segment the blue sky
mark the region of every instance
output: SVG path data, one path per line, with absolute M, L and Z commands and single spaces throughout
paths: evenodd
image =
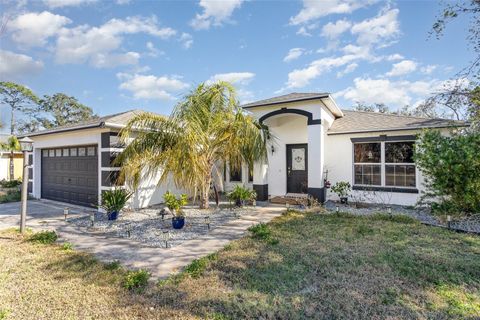
M 101 115 L 137 108 L 168 114 L 180 97 L 201 82 L 221 79 L 232 81 L 238 89 L 239 98 L 243 103 L 291 92 L 332 92 L 341 108 L 349 108 L 357 101 L 368 103 L 384 103 L 395 109 L 407 104 L 416 105 L 434 91 L 445 85 L 473 56 L 466 43 L 467 21 L 456 21 L 448 26 L 445 36 L 439 40 L 428 38 L 428 33 L 441 7 L 437 1 L 291 1 L 163 1 L 119 0 L 115 1 L 73 0 L 15 1 L 1 0 L 6 26 L 0 41 L 0 79 L 23 83 L 40 95 L 62 92 L 75 97 Z M 0 112 L 3 122 L 8 121 L 7 107 L 2 106 Z

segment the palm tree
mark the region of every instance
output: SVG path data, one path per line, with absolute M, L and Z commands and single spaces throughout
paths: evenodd
M 256 160 L 266 160 L 266 140 L 268 136 L 268 129 L 242 110 L 238 105 L 235 90 L 232 85 L 226 82 L 219 82 L 211 84 L 202 83 L 182 99 L 176 106 L 169 118 L 151 113 L 142 113 L 135 116 L 120 133 L 122 138 L 126 143 L 132 135 L 136 135 L 135 139 L 127 146 L 117 160 L 123 164 L 122 173 L 136 187 L 142 177 L 155 177 L 161 171 L 159 183 L 165 182 L 168 177 L 172 177 L 176 185 L 200 197 L 200 208 L 209 208 L 209 194 L 213 174 L 219 174 L 216 164 L 228 161 L 232 167 L 237 168 L 244 162 L 251 164 Z
M 9 170 L 10 176 L 10 180 L 14 180 L 15 179 L 14 174 L 14 152 L 16 151 L 20 151 L 21 149 L 20 144 L 17 138 L 17 137 L 13 136 L 13 135 L 9 137 L 5 143 L 0 143 L 0 150 L 9 151 L 10 153 Z

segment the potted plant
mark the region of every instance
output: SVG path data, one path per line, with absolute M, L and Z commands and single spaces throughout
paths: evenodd
M 168 191 L 163 196 L 165 204 L 171 212 L 173 216 L 172 219 L 172 227 L 175 229 L 182 229 L 185 223 L 185 217 L 181 209 L 188 202 L 187 195 L 183 194 L 178 197 Z
M 132 193 L 124 189 L 118 188 L 117 189 L 105 191 L 102 194 L 101 204 L 100 207 L 106 211 L 108 216 L 108 220 L 117 220 L 119 212 L 123 209 L 125 205 L 132 195 Z
M 232 191 L 227 194 L 228 199 L 231 201 L 235 202 L 235 205 L 239 207 L 243 207 L 247 201 L 252 202 L 256 200 L 256 192 L 247 188 L 237 185 Z
M 338 195 L 342 204 L 346 204 L 348 203 L 348 199 L 349 193 L 351 190 L 351 186 L 349 182 L 341 181 L 335 184 L 335 185 L 331 187 L 331 190 Z

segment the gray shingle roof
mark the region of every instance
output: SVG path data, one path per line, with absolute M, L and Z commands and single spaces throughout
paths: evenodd
M 468 126 L 469 124 L 463 121 L 456 121 L 445 119 L 432 119 L 406 116 L 391 114 L 386 114 L 375 112 L 370 112 L 347 110 L 343 110 L 344 117 L 336 119 L 328 131 L 328 135 L 337 134 L 363 132 L 368 132 L 391 131 L 430 128 L 436 128 L 457 127 Z
M 91 128 L 104 126 L 109 124 L 118 125 L 122 126 L 127 124 L 127 122 L 137 114 L 144 112 L 144 111 L 136 109 L 138 110 L 131 110 L 123 112 L 105 116 L 92 119 L 82 122 L 58 127 L 51 129 L 43 130 L 36 132 L 27 134 L 24 136 L 35 136 L 48 134 L 53 133 Z
M 330 93 L 292 93 L 284 95 L 278 96 L 267 99 L 257 101 L 240 106 L 247 109 L 254 107 L 270 105 L 278 104 L 282 103 L 309 100 L 328 97 Z

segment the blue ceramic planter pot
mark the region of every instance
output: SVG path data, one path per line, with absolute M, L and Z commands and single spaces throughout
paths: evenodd
M 184 227 L 185 221 L 185 217 L 173 217 L 172 220 L 172 227 L 175 229 L 182 229 Z
M 117 220 L 118 216 L 118 211 L 113 211 L 114 212 L 110 212 L 108 215 L 108 220 Z

